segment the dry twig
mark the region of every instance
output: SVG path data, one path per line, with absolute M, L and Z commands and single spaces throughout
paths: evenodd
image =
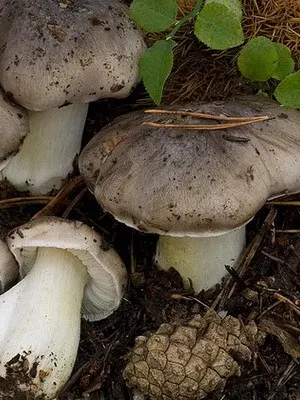
M 1 200 L 0 201 L 0 209 L 12 208 L 13 207 L 26 205 L 41 204 L 47 204 L 55 198 L 52 196 L 36 196 L 34 197 L 20 197 Z
M 60 190 L 56 196 L 41 210 L 32 217 L 31 220 L 41 218 L 45 216 L 52 215 L 56 214 L 58 212 L 64 207 L 65 201 L 72 193 L 83 185 L 83 181 L 81 177 L 82 176 L 77 176 L 72 180 L 64 187 Z
M 235 267 L 236 272 L 241 279 L 250 264 L 258 249 L 266 232 L 269 230 L 275 219 L 277 213 L 275 209 L 271 209 L 268 214 L 262 226 L 256 235 L 248 246 L 243 253 L 240 259 Z M 218 307 L 219 310 L 222 310 L 227 300 L 232 297 L 237 285 L 237 283 L 230 277 L 227 281 L 224 287 L 220 292 L 211 309 L 215 309 Z

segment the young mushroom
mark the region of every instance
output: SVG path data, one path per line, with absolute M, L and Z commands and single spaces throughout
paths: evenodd
M 23 278 L 18 284 L 0 296 L 0 398 L 11 399 L 19 398 L 38 399 L 53 399 L 70 376 L 76 357 L 80 334 L 80 316 L 82 311 L 84 318 L 91 320 L 97 320 L 107 317 L 119 306 L 126 283 L 126 270 L 121 260 L 115 251 L 104 244 L 101 236 L 91 228 L 78 221 L 70 221 L 52 217 L 32 221 L 12 231 L 7 237 L 7 242 L 20 267 L 20 273 Z
M 300 116 L 298 111 L 284 109 L 277 103 L 263 97 L 249 96 L 220 102 L 194 103 L 178 107 L 168 107 L 167 110 L 179 110 L 240 117 L 269 116 L 269 120 L 225 130 L 196 130 L 170 128 L 162 125 L 155 127 L 143 123 L 152 122 L 160 123 L 169 122 L 191 124 L 202 123 L 188 115 L 183 119 L 174 115 L 151 114 L 140 111 L 123 116 L 100 131 L 84 149 L 79 159 L 80 171 L 88 186 L 104 209 L 114 215 L 116 219 L 138 230 L 160 235 L 156 252 L 156 260 L 162 269 L 173 267 L 179 271 L 186 283 L 191 279 L 196 292 L 210 287 L 219 282 L 226 273 L 225 265 L 232 265 L 242 252 L 245 242 L 245 225 L 263 205 L 267 199 L 300 190 Z M 210 119 L 204 123 L 214 125 L 219 123 Z
M 54 188 L 59 188 L 63 179 L 73 170 L 73 162 L 80 149 L 82 133 L 84 126 L 89 102 L 105 98 L 122 98 L 127 96 L 138 82 L 138 60 L 145 48 L 141 33 L 134 27 L 129 19 L 126 6 L 117 0 L 86 0 L 68 1 L 41 0 L 37 2 L 30 0 L 18 0 L 11 2 L 6 1 L 0 9 L 0 43 L 2 51 L 0 57 L 0 81 L 3 88 L 15 101 L 30 111 L 30 132 L 20 152 L 12 159 L 3 172 L 3 176 L 20 190 L 29 189 L 32 194 L 45 193 Z

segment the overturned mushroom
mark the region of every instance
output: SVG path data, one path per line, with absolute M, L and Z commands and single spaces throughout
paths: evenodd
M 20 272 L 24 279 L 0 297 L 0 398 L 14 399 L 21 394 L 27 398 L 53 399 L 70 376 L 76 357 L 80 334 L 80 316 L 82 307 L 83 316 L 90 320 L 97 320 L 107 317 L 119 306 L 126 282 L 126 273 L 124 265 L 114 250 L 104 245 L 101 237 L 91 228 L 79 222 L 51 217 L 33 221 L 14 230 L 7 237 L 8 245 L 20 266 Z
M 4 1 L 0 9 L 0 79 L 3 89 L 18 103 L 30 110 L 30 133 L 21 150 L 2 173 L 19 189 L 24 190 L 28 189 L 34 194 L 47 192 L 60 186 L 62 181 L 73 168 L 74 157 L 80 150 L 81 138 L 87 112 L 88 102 L 105 98 L 123 98 L 129 94 L 138 81 L 138 60 L 145 47 L 141 34 L 132 24 L 129 19 L 126 6 L 115 0 L 73 0 L 69 1 L 43 0 L 38 2 L 31 0 Z
M 90 189 L 100 204 L 118 220 L 136 229 L 146 232 L 160 234 L 155 258 L 162 268 L 174 267 L 180 272 L 186 282 L 191 278 L 196 292 L 210 287 L 219 282 L 226 273 L 225 265 L 232 265 L 242 252 L 245 241 L 245 225 L 263 205 L 267 199 L 300 190 L 300 116 L 298 111 L 284 109 L 275 102 L 262 97 L 250 96 L 220 102 L 187 104 L 179 109 L 217 115 L 248 117 L 267 115 L 270 120 L 227 130 L 203 131 L 147 126 L 146 122 L 178 122 L 178 116 L 150 114 L 140 111 L 125 115 L 101 130 L 84 149 L 79 160 L 80 171 Z M 195 118 L 187 116 L 179 123 L 194 124 Z M 204 124 L 219 124 L 211 119 Z M 180 107 L 168 107 L 176 111 Z

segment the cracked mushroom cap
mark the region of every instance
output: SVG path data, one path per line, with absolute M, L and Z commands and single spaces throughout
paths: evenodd
M 0 119 L 1 123 L 0 128 L 1 128 L 0 137 L 0 170 L 4 167 L 12 156 L 17 153 L 25 138 L 29 131 L 29 125 L 28 116 L 26 111 L 16 105 L 12 105 L 8 100 L 4 98 L 2 94 L 0 96 Z
M 129 19 L 126 6 L 117 1 L 105 0 L 43 0 L 38 2 L 30 0 L 3 1 L 0 10 L 0 44 L 1 48 L 0 65 L 0 80 L 3 87 L 18 103 L 30 110 L 44 110 L 78 102 L 84 103 L 107 97 L 113 98 L 126 97 L 138 81 L 138 59 L 146 47 L 141 34 L 132 24 Z
M 199 120 L 190 117 L 182 118 L 176 116 L 151 114 L 140 111 L 122 116 L 106 127 L 85 147 L 79 159 L 80 171 L 88 186 L 104 209 L 114 215 L 116 219 L 130 226 L 143 231 L 174 236 L 210 236 L 222 234 L 245 224 L 263 205 L 267 199 L 300 190 L 300 115 L 298 111 L 284 109 L 277 103 L 259 96 L 248 96 L 220 102 L 213 102 L 205 104 L 193 103 L 178 107 L 166 107 L 172 110 L 182 110 L 206 113 L 215 115 L 242 116 L 270 116 L 267 121 L 225 130 L 207 131 L 200 131 L 143 125 L 144 122 L 160 122 L 193 124 L 197 123 L 214 124 L 219 123 L 211 120 Z
M 83 317 L 89 320 L 96 320 L 104 318 L 111 314 L 119 305 L 123 295 L 127 279 L 126 270 L 120 258 L 115 251 L 107 246 L 99 234 L 90 227 L 78 221 L 65 220 L 60 218 L 52 217 L 45 217 L 45 218 L 34 220 L 17 228 L 10 232 L 6 239 L 11 252 L 13 253 L 20 267 L 20 273 L 21 277 L 27 274 L 33 266 L 38 252 L 38 247 L 51 247 L 66 250 L 81 260 L 89 275 L 88 281 L 84 289 L 83 310 Z

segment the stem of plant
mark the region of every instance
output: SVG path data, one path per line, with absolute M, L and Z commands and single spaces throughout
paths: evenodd
M 197 2 L 193 10 L 188 14 L 181 19 L 176 22 L 174 28 L 171 32 L 166 38 L 165 40 L 169 40 L 173 39 L 176 34 L 180 28 L 188 22 L 193 18 L 199 13 L 201 9 L 204 4 L 204 0 L 197 0 Z

